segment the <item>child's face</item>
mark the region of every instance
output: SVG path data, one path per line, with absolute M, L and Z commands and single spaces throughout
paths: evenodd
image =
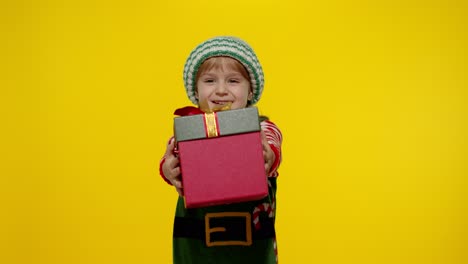
M 214 67 L 201 73 L 197 81 L 197 97 L 200 104 L 211 109 L 218 108 L 231 103 L 231 109 L 236 109 L 245 108 L 247 105 L 247 101 L 252 98 L 252 94 L 249 80 L 245 78 L 241 72 L 233 67 L 228 66 L 238 62 L 231 58 L 226 57 L 220 62 L 223 64 L 218 67 Z

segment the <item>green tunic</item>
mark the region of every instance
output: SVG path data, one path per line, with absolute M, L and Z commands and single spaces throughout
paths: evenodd
M 173 238 L 173 264 L 180 264 L 236 264 L 243 263 L 268 264 L 277 263 L 275 230 L 274 226 L 275 218 L 276 178 L 268 178 L 269 195 L 262 200 L 218 206 L 190 209 L 185 208 L 183 198 L 179 197 L 175 216 Z

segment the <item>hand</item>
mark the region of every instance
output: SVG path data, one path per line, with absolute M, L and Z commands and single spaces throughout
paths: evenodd
M 275 155 L 268 142 L 265 134 L 263 130 L 261 132 L 261 137 L 263 150 L 263 154 L 265 163 L 265 169 L 267 176 L 269 175 L 271 168 L 275 161 Z
M 173 152 L 175 145 L 175 140 L 173 140 L 169 145 L 168 143 L 167 149 L 165 155 L 165 160 L 162 166 L 162 171 L 164 175 L 165 178 L 176 188 L 176 190 L 180 196 L 183 196 L 183 189 L 181 179 L 181 175 L 179 163 L 179 158 L 174 155 Z

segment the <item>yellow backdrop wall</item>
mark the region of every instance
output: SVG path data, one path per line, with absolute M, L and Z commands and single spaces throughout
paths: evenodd
M 171 1 L 4 1 L 0 2 L 1 58 L 0 88 L 1 92 L 0 263 L 171 263 L 171 235 L 176 192 L 162 181 L 158 174 L 158 163 L 172 130 L 173 109 L 189 104 L 182 84 L 182 68 L 189 51 L 201 41 L 216 35 L 236 35 L 248 41 L 255 49 L 263 65 L 266 78 L 265 91 L 258 107 L 283 129 L 283 163 L 280 168 L 277 221 L 280 259 L 282 263 L 408 263 L 467 263 L 467 86 L 467 4 L 462 1 L 309 1 L 305 0 Z

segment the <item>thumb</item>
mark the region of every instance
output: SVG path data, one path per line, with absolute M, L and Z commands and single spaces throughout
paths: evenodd
M 268 144 L 268 140 L 267 140 L 265 132 L 262 130 L 260 131 L 261 137 L 261 141 L 264 148 L 266 143 L 267 144 Z

